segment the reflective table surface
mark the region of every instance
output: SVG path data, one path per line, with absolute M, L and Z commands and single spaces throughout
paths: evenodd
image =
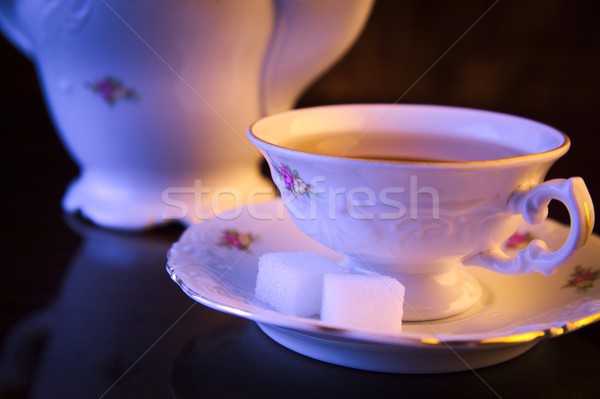
M 558 338 L 542 342 L 520 357 L 502 364 L 474 371 L 435 375 L 400 375 L 366 372 L 330 365 L 303 357 L 272 342 L 252 322 L 206 308 L 192 301 L 169 279 L 164 267 L 166 251 L 182 230 L 175 226 L 135 235 L 103 231 L 76 217 L 62 215 L 49 207 L 45 216 L 11 221 L 12 245 L 8 245 L 0 293 L 3 315 L 1 321 L 0 398 L 181 398 L 349 396 L 366 395 L 370 397 L 438 397 L 453 394 L 463 397 L 571 397 L 592 398 L 600 394 L 597 373 L 600 368 L 600 323 Z

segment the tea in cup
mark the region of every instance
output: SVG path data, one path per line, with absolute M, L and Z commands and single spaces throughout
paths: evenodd
M 594 220 L 593 204 L 583 180 L 579 177 L 543 181 L 547 171 L 569 148 L 570 142 L 567 136 L 553 128 L 531 120 L 509 115 L 473 109 L 423 105 L 358 104 L 328 106 L 300 109 L 262 118 L 249 128 L 250 141 L 260 149 L 270 166 L 273 180 L 278 187 L 288 213 L 299 228 L 315 240 L 345 255 L 345 265 L 361 273 L 390 275 L 406 286 L 404 320 L 431 320 L 455 315 L 468 309 L 480 300 L 481 287 L 463 265 L 473 265 L 508 274 L 537 272 L 551 274 L 586 242 L 592 231 Z M 501 244 L 517 231 L 522 222 L 541 223 L 547 217 L 547 205 L 552 200 L 562 201 L 571 215 L 570 233 L 562 247 L 552 251 L 543 241 L 535 240 L 512 257 L 501 249 Z

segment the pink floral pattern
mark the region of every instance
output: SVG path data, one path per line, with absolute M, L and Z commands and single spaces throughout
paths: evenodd
M 312 185 L 305 182 L 299 175 L 298 171 L 291 168 L 285 164 L 275 165 L 275 168 L 278 173 L 279 177 L 283 182 L 286 189 L 291 192 L 296 196 L 303 195 L 308 195 L 312 194 Z
M 234 229 L 226 229 L 223 230 L 218 242 L 217 246 L 225 247 L 229 249 L 234 249 L 248 251 L 251 245 L 257 240 L 257 236 L 251 233 L 242 233 Z
M 531 241 L 536 238 L 529 232 L 516 232 L 510 237 L 506 241 L 504 246 L 508 249 L 513 249 L 518 250 L 526 247 Z
M 593 287 L 596 280 L 600 279 L 600 270 L 598 269 L 592 270 L 592 268 L 585 268 L 580 265 L 578 265 L 570 276 L 571 277 L 569 281 L 561 288 L 575 288 L 579 292 L 585 292 L 589 289 Z
M 94 93 L 98 94 L 104 101 L 110 105 L 114 105 L 116 102 L 124 100 L 137 100 L 138 96 L 135 90 L 125 87 L 120 80 L 110 76 L 106 77 L 88 85 Z

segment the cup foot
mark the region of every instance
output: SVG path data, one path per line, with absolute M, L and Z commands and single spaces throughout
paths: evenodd
M 426 321 L 451 317 L 466 311 L 478 303 L 482 295 L 482 289 L 478 281 L 464 269 L 462 265 L 455 265 L 437 273 L 384 273 L 396 279 L 405 286 L 404 310 L 403 321 Z M 377 274 L 374 269 L 348 261 L 347 265 L 358 272 L 365 274 Z

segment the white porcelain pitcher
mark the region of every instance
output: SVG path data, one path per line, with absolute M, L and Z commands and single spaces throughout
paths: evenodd
M 63 200 L 63 208 L 69 212 L 80 211 L 98 224 L 112 228 L 137 229 L 151 226 L 176 218 L 198 220 L 231 205 L 269 195 L 270 184 L 261 177 L 258 168 L 260 155 L 246 139 L 245 130 L 250 123 L 262 116 L 291 108 L 303 89 L 345 52 L 359 35 L 369 15 L 374 0 L 252 0 L 143 0 L 0 0 L 0 26 L 7 37 L 35 63 L 51 115 L 66 147 L 81 169 L 81 174 L 70 186 Z

